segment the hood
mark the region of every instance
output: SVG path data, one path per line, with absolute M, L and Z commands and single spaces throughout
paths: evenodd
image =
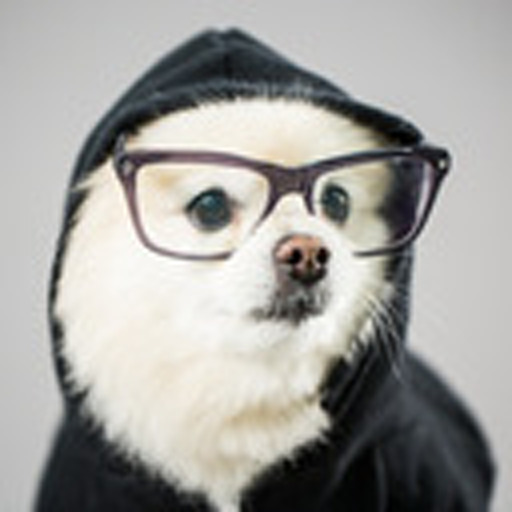
M 205 102 L 257 97 L 284 98 L 308 101 L 352 118 L 357 122 L 371 127 L 397 144 L 410 145 L 418 142 L 421 138 L 419 130 L 404 119 L 358 101 L 336 86 L 315 74 L 300 68 L 273 50 L 239 30 L 231 30 L 226 32 L 210 31 L 200 34 L 167 55 L 139 79 L 121 98 L 98 124 L 87 141 L 76 166 L 73 181 L 79 180 L 109 155 L 119 133 L 135 131 L 140 126 L 170 112 L 193 107 Z
M 139 127 L 171 112 L 195 107 L 206 102 L 227 101 L 243 98 L 283 98 L 309 102 L 350 118 L 359 124 L 369 127 L 384 138 L 397 145 L 413 145 L 423 140 L 420 131 L 411 123 L 397 116 L 359 101 L 325 79 L 299 67 L 257 40 L 238 30 L 208 31 L 200 34 L 167 55 L 151 68 L 119 99 L 94 128 L 84 145 L 72 174 L 51 280 L 50 295 L 50 317 L 57 369 L 68 405 L 76 399 L 66 384 L 66 363 L 59 350 L 63 334 L 61 325 L 53 310 L 68 235 L 72 227 L 75 214 L 84 197 L 84 192 L 74 187 L 111 154 L 116 140 L 121 133 L 135 133 Z M 343 401 L 348 389 L 353 403 L 353 384 L 370 375 L 386 374 L 390 364 L 382 364 L 382 358 L 364 354 L 361 362 L 348 367 L 344 364 L 334 370 L 326 385 L 326 407 L 331 408 Z M 393 277 L 402 289 L 408 286 L 410 257 L 401 255 L 392 266 Z M 404 337 L 407 314 L 406 294 L 400 294 L 400 304 L 392 305 L 400 311 L 400 324 L 396 330 Z M 377 383 L 381 379 L 369 379 Z M 364 394 L 371 394 L 369 389 Z

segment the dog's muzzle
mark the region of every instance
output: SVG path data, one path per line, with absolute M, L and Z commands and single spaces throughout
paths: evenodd
M 297 324 L 312 316 L 320 315 L 324 310 L 327 300 L 327 292 L 323 282 L 328 273 L 330 251 L 320 238 L 311 235 L 295 234 L 281 239 L 276 245 L 272 254 L 276 280 L 276 289 L 273 297 L 267 307 L 257 311 L 256 315 L 259 319 L 285 321 Z

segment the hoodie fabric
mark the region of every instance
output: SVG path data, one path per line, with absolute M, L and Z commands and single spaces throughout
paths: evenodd
M 342 361 L 335 366 L 325 380 L 322 405 L 334 420 L 325 442 L 304 448 L 295 458 L 271 468 L 246 491 L 242 501 L 242 512 L 328 512 L 332 511 L 355 512 L 482 512 L 488 509 L 493 473 L 487 446 L 477 426 L 463 405 L 425 365 L 409 354 L 404 345 L 408 320 L 408 294 L 399 294 L 390 308 L 399 313 L 393 339 L 385 340 L 381 331 L 350 366 Z M 121 133 L 133 133 L 143 125 L 166 114 L 206 102 L 258 97 L 294 99 L 319 105 L 371 128 L 396 145 L 415 145 L 423 140 L 420 131 L 410 123 L 396 116 L 359 102 L 326 80 L 296 66 L 266 46 L 237 30 L 224 32 L 211 31 L 201 34 L 169 54 L 137 81 L 96 126 L 82 150 L 73 173 L 53 270 L 50 297 L 50 316 L 56 366 L 65 402 L 65 414 L 43 477 L 36 505 L 37 512 L 110 512 L 211 511 L 205 497 L 180 494 L 170 484 L 152 476 L 150 469 L 125 460 L 79 412 L 83 397 L 72 391 L 66 378 L 68 367 L 60 349 L 64 334 L 62 326 L 53 309 L 68 237 L 73 227 L 74 216 L 84 198 L 84 191 L 70 191 L 111 154 L 116 140 Z M 390 266 L 390 279 L 403 290 L 408 288 L 411 269 L 411 254 L 407 252 L 396 257 Z M 389 345 L 396 349 L 390 356 Z

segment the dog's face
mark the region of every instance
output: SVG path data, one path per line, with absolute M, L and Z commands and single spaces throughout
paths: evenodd
M 158 213 L 162 192 L 173 196 L 173 239 L 199 254 L 211 247 L 230 247 L 230 258 L 200 261 L 162 256 L 147 249 L 137 236 L 111 159 L 95 171 L 84 185 L 88 193 L 69 236 L 55 310 L 64 327 L 63 353 L 70 364 L 72 385 L 87 392 L 87 409 L 117 445 L 163 475 L 188 488 L 205 490 L 219 502 L 233 501 L 238 490 L 265 466 L 288 454 L 299 445 L 320 435 L 330 422 L 319 404 L 319 389 L 331 363 L 341 356 L 350 357 L 355 339 L 372 329 L 373 305 L 383 303 L 391 292 L 385 279 L 386 257 L 360 258 L 354 254 L 352 241 L 326 215 L 312 215 L 299 193 L 284 194 L 267 217 L 253 229 L 246 228 L 234 205 L 244 204 L 246 218 L 256 218 L 261 190 L 232 169 L 213 184 L 207 173 L 195 172 L 151 184 L 155 193 L 144 199 Z M 377 147 L 376 139 L 366 130 L 337 115 L 305 103 L 271 100 L 243 100 L 212 104 L 166 116 L 144 128 L 127 143 L 128 149 L 216 150 L 288 166 L 296 166 L 338 155 Z M 367 182 L 362 193 L 372 200 L 386 188 L 385 178 Z M 326 207 L 340 205 L 335 192 Z M 343 215 L 338 208 L 330 216 Z

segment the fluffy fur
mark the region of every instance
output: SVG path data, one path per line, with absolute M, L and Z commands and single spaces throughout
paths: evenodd
M 78 213 L 75 227 L 70 236 L 57 295 L 56 312 L 65 327 L 64 356 L 70 363 L 72 386 L 86 392 L 87 413 L 104 429 L 106 436 L 123 452 L 144 462 L 161 476 L 183 489 L 204 492 L 221 512 L 236 511 L 241 491 L 264 469 L 283 458 L 290 457 L 307 442 L 320 440 L 330 421 L 319 405 L 319 388 L 332 361 L 341 355 L 349 359 L 356 334 L 372 327 L 374 305 L 384 303 L 391 292 L 384 277 L 384 258 L 356 258 L 326 222 L 308 215 L 300 198 L 291 195 L 283 199 L 269 219 L 225 262 L 192 262 L 162 257 L 147 250 L 136 237 L 110 159 L 79 186 L 87 188 L 87 196 Z M 280 100 L 239 100 L 227 103 L 213 103 L 162 118 L 144 128 L 127 143 L 130 148 L 216 149 L 288 165 L 300 164 L 331 156 L 375 147 L 378 141 L 366 130 L 337 115 L 309 104 Z M 308 233 L 322 238 L 333 254 L 325 284 L 326 304 L 324 312 L 295 326 L 258 318 L 256 312 L 269 306 L 276 287 L 271 254 L 278 240 L 291 233 Z

